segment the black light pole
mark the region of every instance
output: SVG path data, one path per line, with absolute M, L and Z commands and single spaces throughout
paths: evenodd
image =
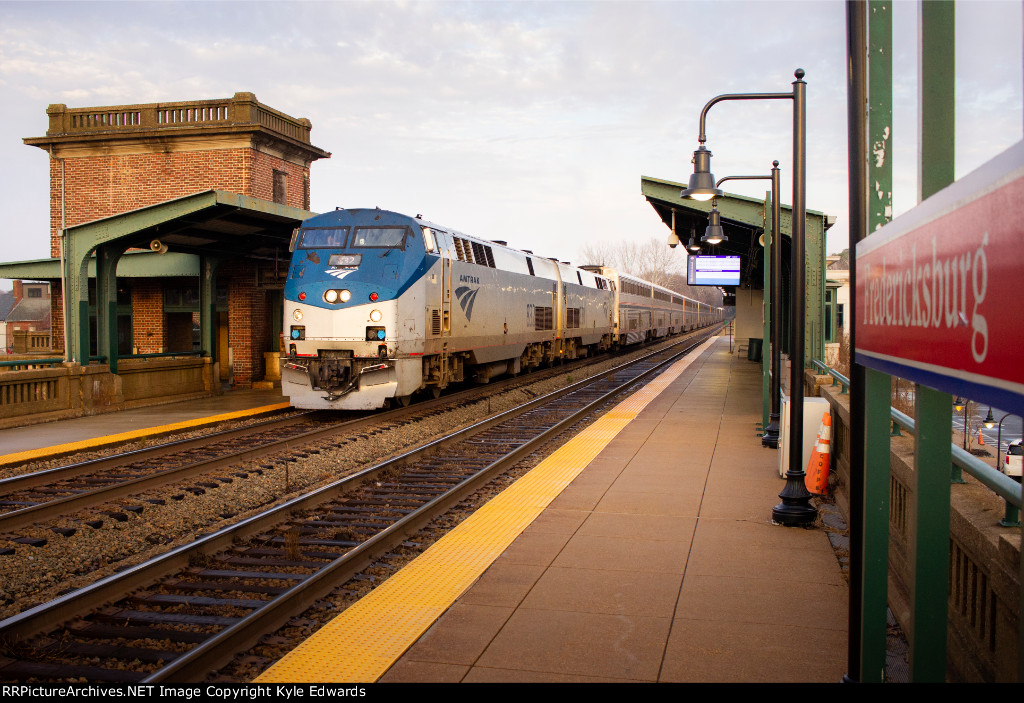
M 726 94 L 715 97 L 705 105 L 701 113 L 699 125 L 699 148 L 694 153 L 694 172 L 690 179 L 690 188 L 682 191 L 681 196 L 705 200 L 722 193 L 708 194 L 695 192 L 714 180 L 710 172 L 710 153 L 705 147 L 706 137 L 705 124 L 708 110 L 718 102 L 730 100 L 785 99 L 793 100 L 793 189 L 791 263 L 792 276 L 790 352 L 791 368 L 789 452 L 785 489 L 779 494 L 781 501 L 771 512 L 774 522 L 789 526 L 803 526 L 811 524 L 817 516 L 817 511 L 810 503 L 810 495 L 804 483 L 805 475 L 803 463 L 803 388 L 805 305 L 806 150 L 806 84 L 803 80 L 805 73 L 802 69 L 796 69 L 792 93 L 760 93 Z
M 996 469 L 1002 470 L 1000 465 L 1001 439 L 1001 430 L 1003 421 L 1012 413 L 1007 413 L 1000 419 L 998 423 L 997 438 L 997 457 L 996 461 L 997 465 Z
M 762 437 L 762 445 L 778 449 L 780 437 L 780 407 L 781 385 L 780 373 L 781 363 L 781 316 L 778 306 L 782 305 L 781 262 L 781 217 L 779 160 L 774 160 L 770 176 L 729 176 L 721 178 L 715 183 L 716 187 L 728 180 L 771 180 L 772 198 L 772 231 L 770 236 L 771 256 L 769 272 L 771 291 L 770 320 L 769 324 L 771 353 L 770 368 L 770 388 L 771 404 L 768 424 Z
M 967 444 L 968 422 L 967 416 L 968 412 L 969 402 L 958 396 L 953 402 L 954 408 L 957 412 L 963 412 L 964 423 L 963 438 L 963 449 L 967 451 Z

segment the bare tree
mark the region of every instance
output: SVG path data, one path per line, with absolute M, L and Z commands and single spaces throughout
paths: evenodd
M 594 265 L 607 266 L 618 268 L 619 264 L 618 250 L 616 245 L 606 241 L 591 241 L 582 246 L 580 253 L 580 260 L 583 265 Z

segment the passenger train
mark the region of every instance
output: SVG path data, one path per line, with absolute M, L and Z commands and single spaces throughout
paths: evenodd
M 722 320 L 721 310 L 603 266 L 576 267 L 505 246 L 505 242 L 483 240 L 413 217 L 378 209 L 336 210 L 310 218 L 292 235 L 292 255 L 285 289 L 284 332 L 288 355 L 282 359 L 282 391 L 295 407 L 317 409 L 377 409 L 394 400 L 406 405 L 414 392 L 430 390 L 436 396 L 449 384 L 469 379 L 483 384 L 491 378 L 706 326 Z

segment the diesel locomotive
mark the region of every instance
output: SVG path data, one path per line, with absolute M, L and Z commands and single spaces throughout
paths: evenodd
M 448 384 L 468 380 L 484 383 L 496 375 L 515 374 L 564 359 L 572 359 L 712 324 L 722 319 L 722 310 L 604 266 L 577 267 L 506 246 L 505 242 L 484 240 L 414 217 L 379 209 L 339 209 L 310 218 L 293 234 L 285 297 L 283 334 L 288 356 L 282 358 L 282 391 L 295 407 L 317 409 L 377 409 L 391 402 L 407 403 L 414 392 L 427 390 L 437 396 Z

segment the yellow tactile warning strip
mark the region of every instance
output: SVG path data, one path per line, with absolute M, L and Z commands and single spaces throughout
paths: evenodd
M 222 414 L 203 417 L 171 424 L 150 427 L 117 434 L 109 435 L 36 449 L 23 451 L 0 456 L 0 466 L 34 460 L 44 459 L 53 456 L 91 449 L 141 438 L 183 430 L 200 426 L 289 408 L 291 403 L 285 402 Z
M 421 636 L 585 467 L 592 461 L 609 442 L 696 359 L 716 338 L 712 338 L 612 409 L 497 496 L 401 570 L 319 630 L 254 681 L 258 683 L 305 682 L 375 682 Z

